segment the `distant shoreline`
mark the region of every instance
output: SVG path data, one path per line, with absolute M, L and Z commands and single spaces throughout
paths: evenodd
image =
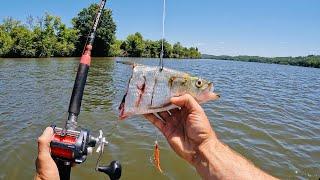
M 272 57 L 248 56 L 224 56 L 226 55 L 219 56 L 203 54 L 201 58 L 163 58 L 166 59 L 174 59 L 181 60 L 186 59 L 195 60 L 199 59 L 226 60 L 235 61 L 250 62 L 254 62 L 270 64 L 276 64 L 285 65 L 298 66 L 307 67 L 320 68 L 320 55 L 298 56 L 300 57 Z M 55 57 L 29 57 L 31 58 L 25 57 L 0 57 L 0 59 L 43 59 L 58 58 L 56 59 L 65 58 L 75 59 L 79 59 L 82 57 L 72 56 L 66 56 L 64 57 L 59 56 Z M 108 56 L 102 57 L 98 56 L 96 57 L 91 57 L 94 58 L 139 58 L 156 59 L 160 59 L 157 57 L 129 57 L 117 56 L 111 57 L 113 56 Z
M 320 68 L 320 55 L 310 55 L 306 56 L 290 57 L 270 57 L 250 56 L 245 56 L 247 55 L 239 56 L 233 56 L 221 55 L 219 56 L 206 54 L 202 54 L 201 58 L 204 59 L 228 60 L 237 61 L 251 62 L 255 62 L 273 64 L 280 64 L 285 65 L 300 66 L 307 67 Z

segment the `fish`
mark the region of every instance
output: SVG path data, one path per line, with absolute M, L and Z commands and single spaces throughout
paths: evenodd
M 119 62 L 132 66 L 132 73 L 128 83 L 126 92 L 119 107 L 119 119 L 122 120 L 130 116 L 160 112 L 166 111 L 177 108 L 177 106 L 170 103 L 170 98 L 188 94 L 192 95 L 198 103 L 203 103 L 209 101 L 218 99 L 221 96 L 213 91 L 214 86 L 212 82 L 206 80 L 190 74 L 172 69 L 166 68 L 165 67 L 161 70 L 159 66 L 150 66 L 127 62 Z

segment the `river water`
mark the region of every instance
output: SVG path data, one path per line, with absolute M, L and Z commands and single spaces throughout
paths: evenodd
M 221 140 L 233 149 L 247 158 L 260 168 L 273 175 L 285 179 L 297 178 L 306 179 L 318 179 L 320 175 L 320 69 L 269 64 L 212 60 L 165 60 L 165 66 L 195 74 L 214 82 L 216 91 L 221 94 L 220 100 L 207 103 L 203 105 L 214 129 Z M 34 161 L 36 157 L 37 138 L 45 127 L 53 123 L 62 127 L 67 116 L 67 109 L 78 64 L 78 58 L 52 58 L 50 59 L 0 59 L 0 179 L 32 179 L 35 170 Z M 118 60 L 136 61 L 140 63 L 154 65 L 158 64 L 158 59 L 102 58 L 94 58 L 90 70 L 82 104 L 82 110 L 78 120 L 81 127 L 88 128 L 94 133 L 101 129 L 108 134 L 109 145 L 105 149 L 105 154 L 102 161 L 106 164 L 115 159 L 121 161 L 123 168 L 123 179 L 200 179 L 195 170 L 183 160 L 176 156 L 170 148 L 163 137 L 150 123 L 139 116 L 130 118 L 124 121 L 117 121 L 117 107 L 123 95 L 130 73 L 128 66 L 114 62 Z M 71 179 L 102 179 L 107 176 L 94 171 L 97 155 L 95 154 L 84 163 L 72 169 Z M 165 174 L 159 174 L 151 162 L 154 141 L 158 139 L 161 150 L 161 164 Z

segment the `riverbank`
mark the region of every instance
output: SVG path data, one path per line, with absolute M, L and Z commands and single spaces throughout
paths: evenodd
M 254 62 L 264 63 L 271 64 L 276 64 L 287 65 L 298 66 L 307 67 L 320 68 L 320 55 L 314 56 L 312 55 L 304 57 L 277 57 L 271 58 L 267 57 L 251 56 L 219 56 L 203 54 L 201 58 L 176 58 L 178 57 L 166 58 L 167 59 L 178 59 L 176 60 L 192 59 L 196 60 L 203 59 L 227 60 L 233 61 Z M 78 56 L 71 56 L 69 57 L 36 57 L 32 58 L 22 57 L 0 57 L 0 59 L 19 59 L 24 60 L 24 59 L 28 60 L 33 59 L 63 59 L 67 58 L 72 59 L 80 59 L 80 57 Z M 129 58 L 154 59 L 159 59 L 159 57 L 134 57 L 116 56 L 114 57 L 111 56 L 107 57 L 94 57 L 97 58 L 126 58 L 131 59 Z
M 202 54 L 202 59 L 211 59 L 228 60 L 239 61 L 252 62 L 256 62 L 272 64 L 278 64 L 287 65 L 300 66 L 309 67 L 320 68 L 320 55 L 299 56 L 297 57 L 270 57 L 250 56 L 230 56 L 224 55 L 218 56 L 214 55 Z

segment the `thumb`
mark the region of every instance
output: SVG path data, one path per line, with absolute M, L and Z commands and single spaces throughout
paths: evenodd
M 50 143 L 53 137 L 53 129 L 51 127 L 47 127 L 44 131 L 42 135 L 38 138 L 38 151 L 39 155 L 41 153 L 50 153 Z
M 171 101 L 171 103 L 178 106 L 182 108 L 185 108 L 191 111 L 196 109 L 201 108 L 197 101 L 190 95 L 188 94 L 183 95 L 178 97 L 172 97 L 170 101 Z

